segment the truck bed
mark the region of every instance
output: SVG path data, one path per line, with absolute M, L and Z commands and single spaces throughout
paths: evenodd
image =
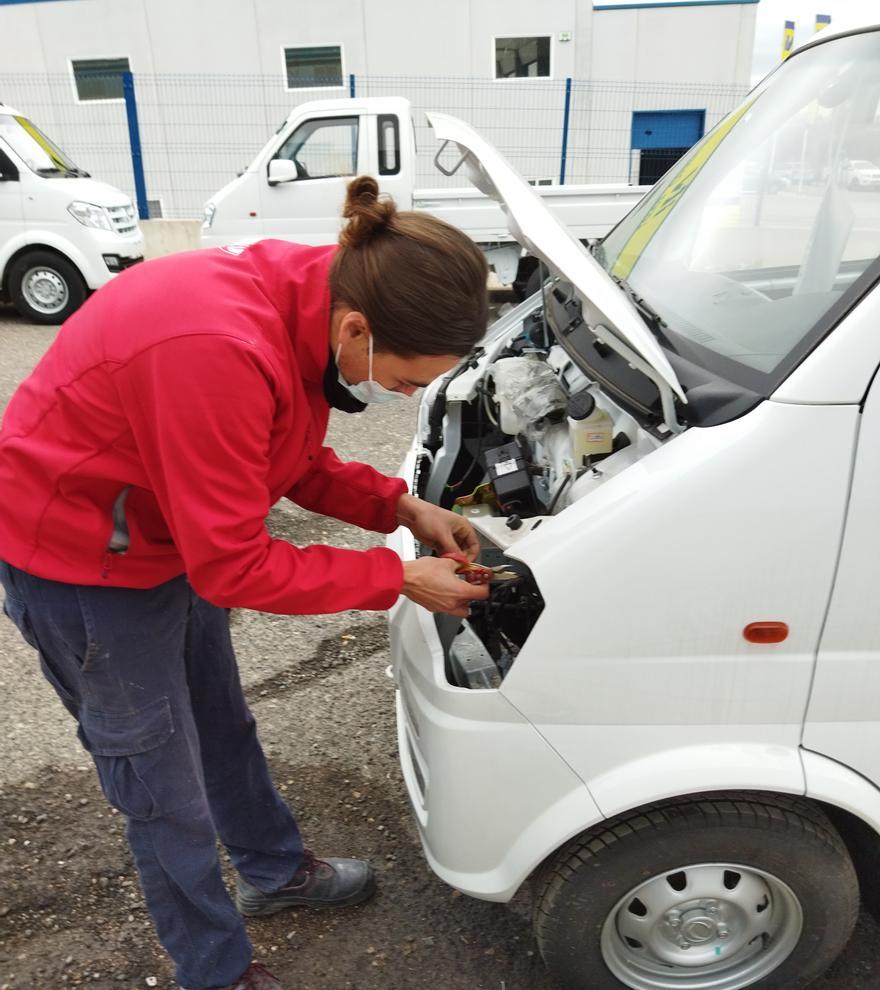
M 566 225 L 575 237 L 584 239 L 604 236 L 642 197 L 652 187 L 621 184 L 583 184 L 585 185 L 545 186 L 536 187 L 536 191 L 545 201 L 556 217 Z M 473 188 L 426 188 L 413 191 L 413 209 L 433 214 L 465 231 L 471 238 L 480 243 L 495 242 L 502 243 L 512 241 L 502 209 L 496 202 Z

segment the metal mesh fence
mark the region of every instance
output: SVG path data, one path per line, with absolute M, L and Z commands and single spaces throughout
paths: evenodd
M 702 111 L 705 132 L 709 131 L 744 99 L 749 87 L 720 84 L 670 83 L 583 81 L 574 80 L 572 86 L 567 182 L 639 182 L 639 149 L 634 147 L 633 121 L 636 114 L 652 118 L 658 113 L 669 114 L 669 122 L 665 124 L 662 140 L 667 148 L 687 150 L 694 142 L 695 136 L 673 111 Z M 651 149 L 659 146 L 647 134 L 646 143 Z
M 439 146 L 425 116 L 425 111 L 441 111 L 463 119 L 498 148 L 524 176 L 532 180 L 557 182 L 559 178 L 564 114 L 564 82 L 534 79 L 525 81 L 505 80 L 492 81 L 463 78 L 410 78 L 373 76 L 356 78 L 357 94 L 367 96 L 404 96 L 411 101 L 417 148 L 416 181 L 419 185 L 437 187 L 461 185 L 464 180 L 461 175 L 446 177 L 435 168 L 433 160 Z
M 247 165 L 295 107 L 306 100 L 349 98 L 352 86 L 357 97 L 398 96 L 411 100 L 417 147 L 415 185 L 439 187 L 464 184 L 462 176 L 444 177 L 432 164 L 438 146 L 424 115 L 426 110 L 444 111 L 464 119 L 497 147 L 527 179 L 540 183 L 559 182 L 563 150 L 567 80 L 509 80 L 360 76 L 339 87 L 287 91 L 277 76 L 231 75 L 136 74 L 134 82 L 147 193 L 152 216 L 171 218 L 198 217 L 206 200 Z M 632 83 L 572 80 L 570 87 L 565 182 L 639 182 L 639 149 L 633 147 L 634 112 L 689 110 L 703 111 L 706 131 L 742 100 L 744 87 L 714 84 Z M 70 75 L 5 74 L 0 71 L 0 100 L 28 116 L 92 176 L 124 189 L 133 199 L 135 191 L 126 107 L 123 100 L 80 101 Z M 683 133 L 681 147 L 689 147 L 695 136 Z

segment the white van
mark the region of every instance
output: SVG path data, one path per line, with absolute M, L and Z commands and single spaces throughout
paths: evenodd
M 456 145 L 478 189 L 502 201 L 523 246 L 548 266 L 544 289 L 502 318 L 470 357 L 424 392 L 415 440 L 401 472 L 415 495 L 469 516 L 482 537 L 482 562 L 514 571 L 463 621 L 399 600 L 390 617 L 401 765 L 428 862 L 448 884 L 479 898 L 505 902 L 532 877 L 537 938 L 545 963 L 561 987 L 577 990 L 798 990 L 825 972 L 851 936 L 861 901 L 877 903 L 880 868 L 880 196 L 851 186 L 846 162 L 871 158 L 880 144 L 880 27 L 819 38 L 791 56 L 673 168 L 617 227 L 588 252 L 555 218 L 496 150 L 460 120 L 433 115 L 436 137 Z M 790 161 L 826 180 L 777 183 L 777 163 Z M 401 528 L 388 543 L 406 560 L 428 552 Z
M 10 107 L 0 104 L 0 298 L 11 300 L 21 315 L 36 323 L 50 324 L 61 323 L 79 307 L 91 291 L 99 288 L 119 272 L 143 260 L 144 242 L 131 201 L 122 191 L 92 179 L 29 120 Z

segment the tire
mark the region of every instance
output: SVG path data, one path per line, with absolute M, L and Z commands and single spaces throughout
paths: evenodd
M 542 271 L 540 264 L 533 270 L 525 284 L 523 298 L 528 298 L 541 289 L 542 283 L 541 275 Z
M 77 268 L 63 256 L 47 250 L 35 250 L 20 256 L 11 266 L 9 276 L 9 295 L 19 314 L 26 319 L 39 324 L 60 324 L 81 306 L 88 294 L 86 285 Z
M 511 286 L 516 301 L 521 302 L 530 294 L 529 290 L 529 286 L 533 284 L 533 275 L 539 268 L 538 260 L 532 256 L 526 255 L 521 258 L 519 264 L 516 277 Z
M 608 821 L 567 844 L 541 871 L 537 883 L 535 926 L 540 951 L 551 974 L 564 990 L 801 990 L 823 973 L 848 943 L 859 911 L 858 878 L 844 843 L 824 813 L 803 800 L 749 793 L 699 795 L 654 805 Z

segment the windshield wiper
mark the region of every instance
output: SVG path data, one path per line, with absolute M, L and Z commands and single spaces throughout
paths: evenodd
M 671 347 L 671 343 L 666 335 L 669 326 L 662 317 L 651 306 L 646 300 L 637 293 L 628 282 L 614 275 L 609 275 L 630 300 L 638 311 L 645 322 L 658 338 Z

